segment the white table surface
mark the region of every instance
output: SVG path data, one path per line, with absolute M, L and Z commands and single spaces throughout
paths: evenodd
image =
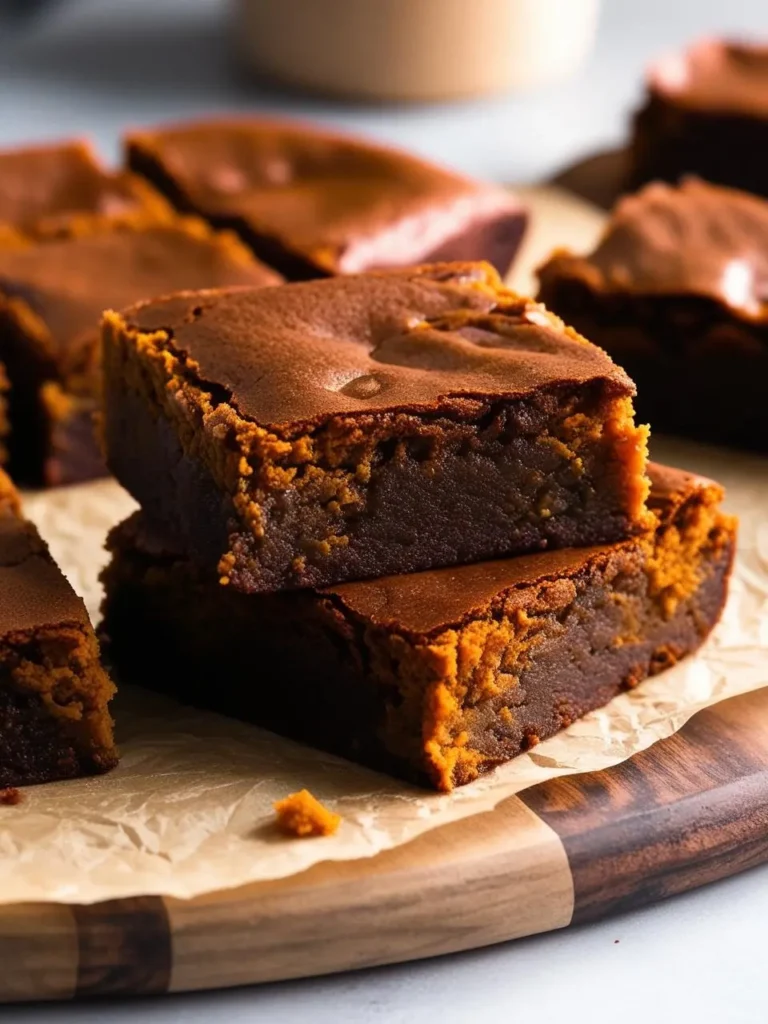
M 694 36 L 719 31 L 768 34 L 767 0 L 606 0 L 598 47 L 588 68 L 574 81 L 517 98 L 435 107 L 354 107 L 268 95 L 234 80 L 228 58 L 228 39 L 221 0 L 60 0 L 51 12 L 20 31 L 0 24 L 0 144 L 85 133 L 92 134 L 105 156 L 115 157 L 120 127 L 218 110 L 247 109 L 311 117 L 393 141 L 474 174 L 504 181 L 526 181 L 545 176 L 584 153 L 621 141 L 627 114 L 639 96 L 641 70 L 650 55 Z M 447 1024 L 510 1022 L 520 1018 L 572 1024 L 662 1024 L 692 1020 L 700 1024 L 763 1024 L 767 1019 L 768 866 L 672 901 L 594 925 L 428 962 L 251 989 L 131 1002 L 4 1008 L 0 1017 L 22 1024 L 127 1024 L 141 1020 L 202 1024 L 259 1020 L 275 1024 L 400 1024 L 431 1021 Z

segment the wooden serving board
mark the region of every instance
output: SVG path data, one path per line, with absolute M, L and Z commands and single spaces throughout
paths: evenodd
M 328 973 L 464 950 L 563 927 L 645 904 L 723 878 L 768 860 L 768 692 L 767 688 L 730 699 L 695 715 L 678 733 L 609 770 L 557 779 L 524 791 L 491 810 L 433 830 L 406 844 L 373 857 L 345 862 L 326 862 L 282 880 L 253 884 L 190 900 L 155 897 L 128 898 L 84 906 L 47 903 L 0 906 L 0 1000 L 65 999 L 81 996 L 138 995 L 223 987 Z M 522 289 L 530 288 L 530 271 L 555 243 L 577 239 L 587 248 L 604 222 L 599 209 L 554 189 L 547 199 L 549 214 L 534 225 L 512 284 Z M 595 199 L 592 170 L 571 180 L 571 188 Z M 595 163 L 600 174 L 615 170 L 615 160 Z M 568 238 L 560 237 L 567 220 Z
M 324 864 L 282 881 L 261 883 L 189 901 L 153 897 L 119 900 L 87 906 L 40 904 L 0 908 L 0 998 L 10 1000 L 151 994 L 279 980 L 426 957 L 477 947 L 595 919 L 609 912 L 636 907 L 723 878 L 768 860 L 768 688 L 723 702 L 694 716 L 677 734 L 608 771 L 558 779 L 529 790 L 489 812 L 429 833 L 408 844 L 366 860 Z

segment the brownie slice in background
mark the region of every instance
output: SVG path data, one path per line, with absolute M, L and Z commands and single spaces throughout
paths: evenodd
M 34 485 L 70 483 L 106 473 L 92 423 L 100 391 L 98 329 L 103 310 L 124 307 L 141 299 L 181 289 L 215 285 L 265 285 L 279 282 L 279 275 L 260 264 L 233 235 L 217 234 L 200 220 L 171 215 L 165 220 L 138 220 L 61 237 L 33 240 L 11 233 L 0 239 L 0 360 L 5 366 L 11 387 L 9 398 L 10 434 L 7 442 L 10 454 L 10 471 L 15 480 Z
M 765 396 L 768 377 L 768 202 L 756 196 L 686 178 L 678 188 L 657 182 L 618 202 L 597 249 L 585 256 L 557 251 L 539 271 L 541 301 L 614 357 L 636 383 L 638 415 L 656 430 L 768 452 L 768 403 Z
M 217 226 L 235 229 L 256 254 L 291 280 L 440 261 L 487 259 L 504 275 L 514 259 L 526 226 L 526 212 L 509 190 L 471 180 L 404 152 L 362 140 L 295 123 L 250 119 L 222 119 L 137 130 L 126 137 L 128 166 L 151 181 L 180 210 L 198 213 Z

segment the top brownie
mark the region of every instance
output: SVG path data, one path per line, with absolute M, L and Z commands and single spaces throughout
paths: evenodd
M 197 212 L 218 226 L 235 228 L 258 256 L 292 280 L 447 260 L 487 259 L 504 275 L 516 253 L 527 219 L 519 201 L 507 190 L 473 181 L 403 152 L 302 125 L 256 120 L 222 120 L 144 130 L 127 136 L 127 154 L 130 167 L 149 178 L 180 210 Z
M 685 50 L 662 58 L 651 67 L 648 77 L 648 99 L 637 115 L 631 151 L 630 187 L 636 187 L 653 179 L 676 182 L 684 173 L 694 173 L 713 182 L 768 196 L 768 46 L 707 39 Z
M 646 430 L 633 424 L 631 380 L 607 356 L 537 304 L 504 288 L 497 274 L 486 264 L 451 264 L 252 290 L 189 293 L 137 306 L 106 319 L 104 340 L 105 434 L 109 466 L 157 525 L 171 531 L 191 557 L 219 568 L 222 581 L 248 592 L 331 584 L 554 547 L 609 543 L 627 537 L 644 524 Z
M 87 142 L 75 141 L 0 151 L 0 224 L 36 236 L 67 234 L 77 230 L 81 223 L 102 220 L 113 222 L 137 216 L 165 215 L 169 209 L 165 200 L 140 177 L 124 171 L 112 173 L 102 168 Z

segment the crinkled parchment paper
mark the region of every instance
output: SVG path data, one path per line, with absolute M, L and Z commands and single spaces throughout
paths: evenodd
M 431 794 L 236 721 L 195 711 L 132 687 L 124 687 L 114 705 L 123 760 L 114 772 L 99 778 L 31 788 L 17 807 L 0 807 L 0 902 L 37 901 L 86 902 L 144 894 L 186 897 L 299 872 L 320 861 L 363 858 L 412 839 L 427 830 L 482 812 L 521 790 L 555 776 L 609 767 L 674 732 L 697 710 L 730 696 L 768 685 L 768 460 L 684 443 L 657 442 L 653 451 L 655 459 L 711 475 L 728 486 L 728 507 L 741 517 L 740 546 L 731 594 L 722 623 L 701 652 L 477 782 L 448 795 Z M 96 576 L 104 558 L 102 544 L 106 530 L 135 507 L 114 481 L 27 496 L 26 511 L 37 522 L 62 567 L 97 618 L 99 598 Z M 344 816 L 336 836 L 308 840 L 279 838 L 272 827 L 272 801 L 305 786 Z M 528 256 L 536 260 L 550 242 L 539 234 L 533 239 L 541 248 Z

